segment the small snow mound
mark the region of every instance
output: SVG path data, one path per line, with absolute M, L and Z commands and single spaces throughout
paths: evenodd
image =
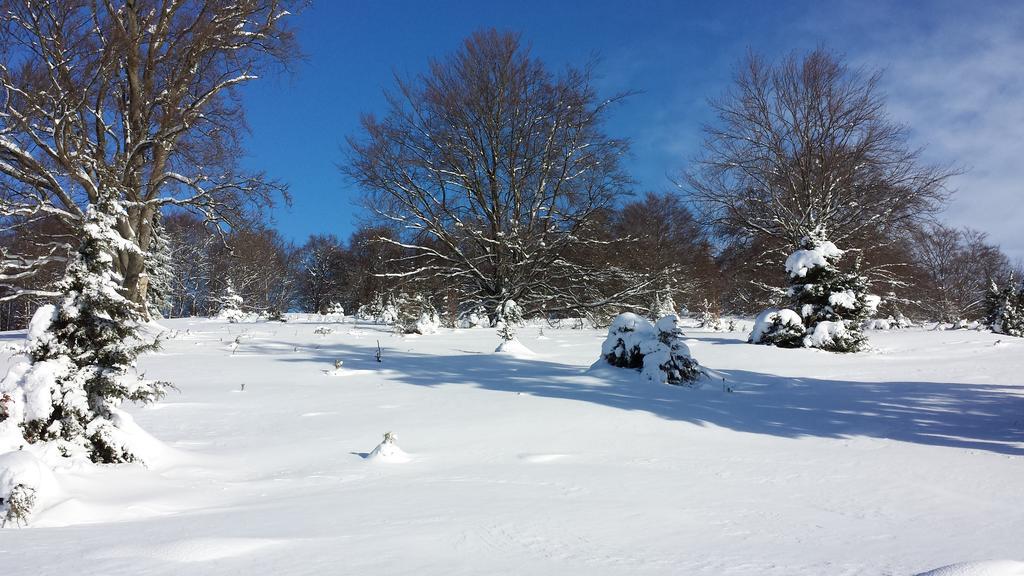
M 917 576 L 1024 576 L 1024 562 L 1004 560 L 968 562 L 949 565 L 918 574 Z
M 42 510 L 54 504 L 61 494 L 59 485 L 50 468 L 32 453 L 23 450 L 0 454 L 0 501 L 5 503 L 0 505 L 0 524 L 13 519 L 15 525 L 22 521 L 29 521 L 29 516 L 18 518 L 16 514 L 12 516 L 10 506 L 13 498 L 28 496 L 30 500 L 26 513 L 33 516 Z
M 384 440 L 374 448 L 375 449 L 366 456 L 367 460 L 391 463 L 403 463 L 411 460 L 410 456 L 395 444 L 396 436 L 389 432 L 384 435 Z
M 518 340 L 516 338 L 511 340 L 503 340 L 495 350 L 496 353 L 508 354 L 514 356 L 535 356 L 534 352 L 529 349 Z

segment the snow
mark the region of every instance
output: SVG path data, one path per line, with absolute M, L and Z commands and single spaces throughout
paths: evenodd
M 919 574 L 918 576 L 1024 576 L 1024 562 L 998 560 L 994 561 L 968 562 L 954 564 Z
M 785 263 L 785 268 L 788 274 L 792 277 L 805 277 L 810 269 L 817 267 L 826 266 L 828 263 L 828 259 L 835 259 L 842 256 L 843 251 L 838 249 L 835 244 L 829 241 L 823 241 L 817 245 L 814 249 L 804 249 L 798 250 L 789 255 Z
M 0 531 L 0 558 L 3 574 L 202 575 L 249 574 L 373 574 L 757 575 L 778 576 L 916 574 L 963 561 L 1023 559 L 1024 509 L 1024 340 L 978 331 L 908 329 L 870 332 L 871 351 L 844 355 L 745 344 L 745 334 L 685 328 L 686 344 L 699 363 L 725 378 L 733 393 L 708 385 L 698 388 L 652 385 L 631 369 L 587 370 L 599 354 L 606 330 L 544 327 L 544 341 L 536 338 L 537 325 L 529 324 L 516 335 L 533 357 L 491 353 L 499 340 L 493 328 L 441 329 L 431 337 L 402 338 L 387 326 L 345 320 L 329 337 L 313 333 L 323 320 L 289 316 L 289 322 L 236 324 L 206 319 L 165 320 L 170 332 L 162 350 L 142 357 L 140 371 L 181 389 L 150 407 L 124 407 L 145 433 L 159 443 L 144 465 L 96 466 L 70 462 L 53 470 L 60 492 L 22 528 Z M 388 429 L 410 461 L 401 465 L 369 456 Z M 353 376 L 329 379 L 321 372 L 340 357 Z M 232 355 L 224 346 L 245 332 L 245 343 Z M 4 351 L 0 363 L 5 369 L 21 360 Z M 0 342 L 21 340 L 21 334 L 0 334 Z
M 848 290 L 840 292 L 834 292 L 828 295 L 828 303 L 834 308 L 844 308 L 850 310 L 854 310 L 857 305 L 857 296 L 853 291 Z
M 51 304 L 47 304 L 39 307 L 33 315 L 27 330 L 26 339 L 30 341 L 36 341 L 45 334 L 54 320 L 56 312 L 56 306 Z
M 836 339 L 846 334 L 846 327 L 843 322 L 825 321 L 821 321 L 815 327 L 812 333 L 805 337 L 805 346 L 813 348 L 826 348 L 832 344 Z
M 391 437 L 390 434 L 366 456 L 366 460 L 390 463 L 403 463 L 411 461 L 411 457 L 398 446 Z
M 6 502 L 16 487 L 20 486 L 30 489 L 35 499 L 34 511 L 44 510 L 49 507 L 61 497 L 61 489 L 50 467 L 29 451 L 13 451 L 0 454 L 0 502 Z M 2 523 L 6 513 L 5 506 L 0 503 L 0 523 Z
M 507 354 L 518 357 L 531 357 L 536 355 L 516 338 L 511 340 L 502 340 L 501 342 L 495 350 L 496 353 L 500 353 Z

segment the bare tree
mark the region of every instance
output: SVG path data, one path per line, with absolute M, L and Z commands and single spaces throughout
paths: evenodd
M 566 257 L 570 249 L 599 242 L 591 217 L 611 206 L 628 182 L 618 163 L 627 142 L 608 137 L 600 129 L 608 108 L 622 96 L 599 100 L 593 89 L 589 70 L 570 68 L 555 76 L 529 54 L 517 35 L 492 31 L 475 32 L 454 55 L 430 63 L 429 72 L 411 80 L 396 79 L 397 88 L 387 94 L 388 114 L 382 119 L 364 116 L 362 137 L 349 139 L 352 153 L 342 170 L 364 189 L 366 204 L 380 220 L 399 230 L 397 238 L 381 238 L 405 249 L 400 275 L 420 279 L 434 277 L 495 309 L 504 301 L 512 298 L 529 310 L 597 306 L 613 302 L 618 295 L 595 295 L 584 288 L 614 271 L 589 268 Z
M 984 233 L 969 229 L 957 229 L 940 225 L 934 225 L 913 231 L 910 244 L 912 263 L 910 268 L 913 276 L 913 297 L 910 303 L 915 313 L 927 319 L 945 322 L 954 322 L 961 319 L 978 319 L 984 313 L 983 304 L 986 293 L 992 281 L 1001 284 L 1007 280 L 1013 268 L 1009 260 L 999 247 L 990 243 Z
M 236 164 L 245 121 L 235 88 L 253 80 L 270 64 L 287 63 L 296 53 L 292 35 L 283 25 L 287 0 L 238 0 L 233 2 L 188 0 L 4 0 L 0 12 L 0 228 L 17 231 L 42 218 L 57 218 L 73 231 L 81 227 L 85 205 L 108 193 L 122 200 L 129 213 L 118 220 L 117 229 L 125 241 L 116 250 L 115 261 L 126 295 L 139 304 L 145 301 L 147 283 L 145 250 L 150 246 L 154 213 L 166 206 L 185 206 L 211 223 L 235 225 L 247 220 L 247 212 L 268 205 L 283 188 L 257 174 L 243 173 Z M 0 285 L 7 290 L 2 299 L 51 291 L 25 288 L 28 280 L 49 263 L 63 259 L 74 243 L 55 238 L 47 241 L 43 253 L 27 254 L 4 250 L 0 264 Z
M 906 129 L 886 116 L 884 99 L 879 90 L 880 72 L 849 68 L 840 57 L 820 47 L 803 57 L 793 54 L 774 66 L 751 52 L 736 74 L 734 87 L 712 103 L 718 122 L 705 126 L 704 150 L 684 182 L 714 232 L 728 241 L 756 239 L 756 243 L 774 251 L 791 251 L 811 230 L 825 229 L 831 240 L 844 247 L 867 249 L 892 237 L 892 231 L 924 220 L 940 208 L 947 195 L 945 183 L 954 170 L 921 165 L 919 150 L 908 148 Z
M 291 308 L 295 298 L 295 282 L 297 275 L 298 251 L 274 229 L 263 227 L 233 230 L 226 243 L 216 244 L 213 248 L 213 285 L 217 287 L 213 294 L 221 295 L 229 279 L 234 289 L 244 300 L 246 309 L 262 312 L 286 312 Z
M 303 247 L 299 249 L 297 256 L 296 279 L 295 283 L 299 303 L 305 311 L 324 314 L 332 303 L 340 303 L 343 292 L 346 273 L 345 266 L 348 254 L 339 240 L 334 235 L 312 235 Z
M 616 212 L 613 223 L 614 237 L 629 239 L 619 244 L 618 251 L 622 267 L 631 268 L 662 279 L 653 289 L 692 309 L 706 299 L 717 301 L 716 289 L 717 271 L 712 255 L 712 248 L 703 229 L 678 195 L 648 193 L 643 198 L 626 203 Z

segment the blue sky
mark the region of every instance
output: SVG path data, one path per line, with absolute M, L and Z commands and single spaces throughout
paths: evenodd
M 243 90 L 250 127 L 245 163 L 291 185 L 294 206 L 276 210 L 275 221 L 285 235 L 300 244 L 311 233 L 332 233 L 346 239 L 358 222 L 357 191 L 341 177 L 336 167 L 344 156 L 345 137 L 357 133 L 360 113 L 383 111 L 382 91 L 393 85 L 393 73 L 412 75 L 424 70 L 429 59 L 451 53 L 469 33 L 484 26 L 520 32 L 532 51 L 553 69 L 599 57 L 597 86 L 602 94 L 642 90 L 617 109 L 607 126 L 607 133 L 633 141 L 627 166 L 640 191 L 665 191 L 698 148 L 701 124 L 710 119 L 706 100 L 727 88 L 734 65 L 750 48 L 771 58 L 823 44 L 845 55 L 852 64 L 886 69 L 884 85 L 893 118 L 910 125 L 913 146 L 924 146 L 927 160 L 958 165 L 969 171 L 952 182 L 957 192 L 945 217 L 949 223 L 983 229 L 1014 258 L 1024 258 L 1024 71 L 1024 2 L 732 2 L 704 3 L 676 1 L 519 1 L 515 2 L 379 0 L 354 1 L 320 0 L 291 20 L 307 58 L 289 73 L 263 78 Z

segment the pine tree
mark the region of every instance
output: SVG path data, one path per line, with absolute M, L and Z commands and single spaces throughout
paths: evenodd
M 986 315 L 985 322 L 993 332 L 1018 337 L 1024 337 L 1024 285 L 1017 289 L 1012 273 L 1005 286 L 1000 288 L 993 279 L 986 295 L 985 304 Z
M 117 430 L 121 417 L 116 408 L 125 400 L 151 403 L 162 396 L 168 383 L 147 381 L 133 371 L 139 353 L 155 348 L 157 342 L 144 342 L 138 326 L 144 318 L 143 310 L 120 293 L 121 280 L 112 267 L 114 250 L 136 249 L 115 230 L 116 220 L 126 213 L 114 199 L 106 197 L 88 208 L 83 229 L 83 239 L 58 287 L 64 296 L 58 304 L 41 308 L 33 319 L 29 332 L 28 355 L 31 363 L 20 380 L 25 405 L 18 407 L 24 439 L 27 443 L 54 443 L 59 454 L 65 456 L 86 456 L 97 464 L 133 461 L 136 457 Z M 49 388 L 40 394 L 42 382 Z
M 721 319 L 715 307 L 705 298 L 702 303 L 700 317 L 699 319 L 701 328 L 709 328 L 716 331 L 721 330 Z
M 225 282 L 224 290 L 218 301 L 220 305 L 220 309 L 217 316 L 219 319 L 226 320 L 233 323 L 240 321 L 243 317 L 242 307 L 244 303 L 244 299 L 235 291 L 232 280 L 229 277 Z
M 665 316 L 677 314 L 675 302 L 671 295 L 671 289 L 667 286 L 661 291 L 655 291 L 648 311 L 648 318 L 655 321 Z
M 856 352 L 864 347 L 866 340 L 861 331 L 861 325 L 868 315 L 871 308 L 866 278 L 860 274 L 859 258 L 851 272 L 843 272 L 836 266 L 844 253 L 827 239 L 823 230 L 818 229 L 804 238 L 800 248 L 787 259 L 786 266 L 790 281 L 788 292 L 790 299 L 790 307 L 800 315 L 806 328 L 805 346 L 816 347 L 836 352 Z
M 681 329 L 678 316 L 671 314 L 660 319 L 654 324 L 657 335 L 657 344 L 650 342 L 641 348 L 644 353 L 643 372 L 650 380 L 680 386 L 690 386 L 697 382 L 703 372 L 700 366 L 692 357 L 688 347 L 684 342 L 685 336 Z
M 170 299 L 174 274 L 174 264 L 166 229 L 164 228 L 162 215 L 158 210 L 154 215 L 150 243 L 146 257 L 145 267 L 148 277 L 146 296 L 151 311 L 160 314 L 168 305 Z
M 523 311 L 515 300 L 509 299 L 503 302 L 499 307 L 497 313 L 497 333 L 500 338 L 505 341 L 510 341 L 515 338 L 516 328 L 524 323 Z
M 817 229 L 802 239 L 800 248 L 790 255 L 785 264 L 790 286 L 786 292 L 788 308 L 766 310 L 759 315 L 749 341 L 756 344 L 766 344 L 787 347 L 814 347 L 836 352 L 855 352 L 863 349 L 867 340 L 862 333 L 861 325 L 878 303 L 869 295 L 866 278 L 860 274 L 859 259 L 850 273 L 838 269 L 838 263 L 844 253 L 828 240 L 823 230 Z

